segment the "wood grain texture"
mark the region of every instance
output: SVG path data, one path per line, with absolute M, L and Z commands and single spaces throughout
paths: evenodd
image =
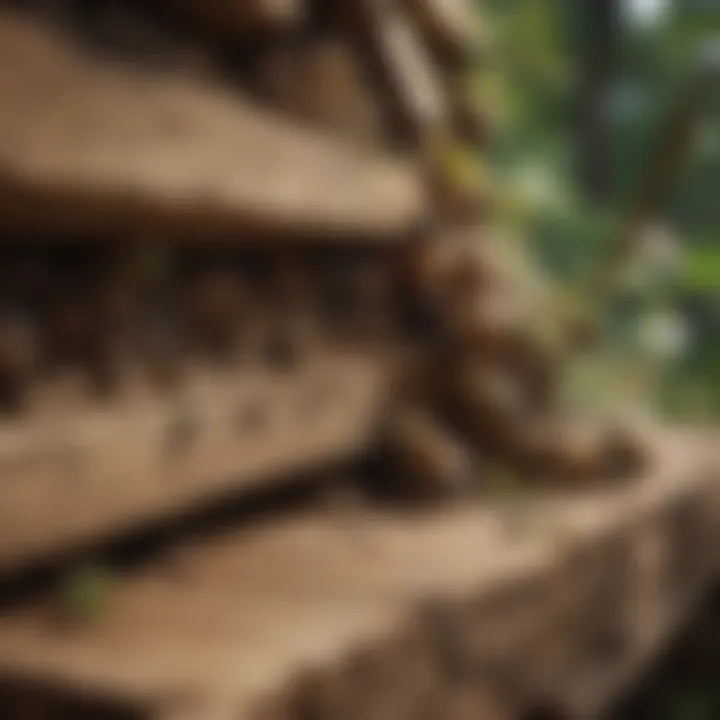
M 47 679 L 64 687 L 89 689 L 147 707 L 147 717 L 179 717 L 182 706 L 208 708 L 207 717 L 296 717 L 302 693 L 327 704 L 329 718 L 340 718 L 347 698 L 365 698 L 360 717 L 380 717 L 380 711 L 434 702 L 444 713 L 457 704 L 491 702 L 487 697 L 470 699 L 449 691 L 442 674 L 473 671 L 494 693 L 505 685 L 482 668 L 497 668 L 517 691 L 512 699 L 528 703 L 550 692 L 558 703 L 571 701 L 579 684 L 610 683 L 603 666 L 590 664 L 597 632 L 604 626 L 622 629 L 622 665 L 630 672 L 650 645 L 660 646 L 666 630 L 685 606 L 666 594 L 668 563 L 643 563 L 630 573 L 623 569 L 653 532 L 668 532 L 662 517 L 689 497 L 698 513 L 718 497 L 717 454 L 710 437 L 663 435 L 661 459 L 648 476 L 629 488 L 558 495 L 538 493 L 527 500 L 532 513 L 525 529 L 508 530 L 509 510 L 500 499 L 415 517 L 368 512 L 353 517 L 314 512 L 281 525 L 275 524 L 225 536 L 172 553 L 119 585 L 106 614 L 93 624 L 74 631 L 53 626 L 44 603 L 0 620 L 0 666 L 4 673 Z M 648 624 L 636 622 L 652 602 L 657 622 L 648 640 Z M 714 562 L 694 579 L 696 590 L 708 583 Z M 717 517 L 707 514 L 701 527 L 717 528 Z M 598 610 L 604 592 L 615 594 Z M 613 694 L 609 684 L 598 703 Z
M 221 88 L 184 79 L 110 66 L 87 56 L 62 35 L 4 12 L 0 18 L 0 224 L 5 227 L 110 233 L 161 230 L 167 233 L 205 237 L 233 233 L 237 242 L 257 230 L 305 235 L 315 232 L 336 237 L 401 233 L 420 219 L 424 203 L 420 179 L 410 166 L 307 130 L 253 106 Z
M 314 359 L 295 373 L 281 374 L 262 368 L 220 372 L 199 368 L 174 397 L 164 397 L 142 385 L 105 405 L 53 402 L 49 393 L 43 393 L 43 405 L 29 412 L 25 421 L 8 420 L 0 429 L 0 567 L 44 555 L 185 509 L 228 492 L 249 490 L 278 481 L 285 474 L 360 452 L 372 438 L 389 368 L 382 359 L 334 356 Z

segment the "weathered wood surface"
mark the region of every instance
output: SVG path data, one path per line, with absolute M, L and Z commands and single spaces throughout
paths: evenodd
M 386 109 L 382 107 L 376 88 L 369 82 L 362 58 L 355 47 L 341 37 L 330 37 L 289 44 L 268 50 L 259 62 L 254 79 L 260 93 L 271 101 L 278 109 L 304 121 L 363 142 L 378 145 L 387 144 Z
M 417 29 L 400 7 L 382 0 L 370 0 L 358 4 L 356 11 L 359 26 L 367 47 L 374 57 L 389 94 L 389 104 L 397 114 L 401 129 L 422 139 L 431 139 L 447 127 L 449 112 L 442 76 L 425 47 Z
M 421 219 L 424 201 L 421 180 L 412 167 L 297 126 L 239 99 L 236 93 L 183 79 L 109 66 L 68 43 L 65 35 L 2 11 L 0 23 L 0 226 L 8 228 L 85 231 L 107 234 L 157 231 L 206 237 L 233 233 L 238 241 L 257 230 L 307 236 L 313 232 L 345 237 L 402 233 Z
M 293 373 L 280 373 L 269 368 L 241 368 L 225 371 L 199 368 L 188 377 L 182 389 L 168 398 L 141 385 L 106 403 L 93 405 L 76 398 L 74 404 L 43 391 L 40 406 L 31 409 L 22 421 L 10 419 L 0 425 L 0 569 L 9 567 L 124 530 L 166 515 L 192 509 L 197 503 L 275 483 L 286 474 L 361 452 L 372 438 L 391 363 L 386 358 L 335 354 L 315 357 Z
M 496 498 L 427 515 L 403 517 L 362 511 L 349 515 L 314 514 L 180 550 L 120 584 L 103 618 L 76 631 L 54 627 L 47 604 L 27 608 L 0 621 L 0 664 L 4 678 L 20 677 L 117 699 L 143 710 L 139 717 L 300 718 L 298 686 L 315 699 L 329 704 L 322 717 L 342 718 L 351 706 L 362 717 L 420 717 L 418 709 L 437 708 L 433 717 L 444 717 L 468 687 L 487 687 L 488 694 L 468 700 L 470 709 L 499 696 L 504 715 L 497 706 L 492 717 L 515 718 L 538 702 L 579 709 L 578 688 L 587 712 L 597 710 L 654 655 L 719 568 L 720 466 L 714 435 L 660 435 L 661 454 L 647 477 L 624 489 L 531 496 L 521 503 Z
M 476 35 L 474 26 L 476 13 L 470 0 L 404 0 L 404 6 L 417 23 L 429 47 L 432 48 L 441 61 L 452 61 L 456 63 L 466 60 L 473 52 Z

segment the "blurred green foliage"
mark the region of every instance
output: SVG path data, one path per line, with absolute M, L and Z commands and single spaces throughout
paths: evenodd
M 487 58 L 478 68 L 474 87 L 500 128 L 491 155 L 495 183 L 502 189 L 501 222 L 523 231 L 531 240 L 529 248 L 560 283 L 582 295 L 583 282 L 613 236 L 643 175 L 670 110 L 695 67 L 699 48 L 710 40 L 720 43 L 720 1 L 672 0 L 658 4 L 662 12 L 650 21 L 633 23 L 633 7 L 647 5 L 633 0 L 617 0 L 624 19 L 617 32 L 615 78 L 605 103 L 611 132 L 612 197 L 606 207 L 593 207 L 583 199 L 575 175 L 577 144 L 574 107 L 580 52 L 590 30 L 582 15 L 584 4 L 573 0 L 476 0 L 488 43 Z M 648 363 L 648 373 L 664 378 L 653 394 L 668 412 L 720 416 L 720 149 L 720 91 L 719 87 L 665 212 L 668 225 L 677 234 L 684 250 L 677 270 L 624 295 L 611 307 L 603 308 L 612 354 L 622 353 L 634 362 Z M 664 373 L 655 373 L 659 359 L 641 348 L 638 326 L 644 314 L 663 311 L 685 325 L 688 343 Z

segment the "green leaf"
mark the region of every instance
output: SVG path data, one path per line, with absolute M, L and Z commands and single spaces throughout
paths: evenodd
M 720 288 L 720 245 L 712 245 L 708 244 L 691 248 L 686 252 L 681 275 L 683 286 L 692 290 L 719 292 Z
M 72 622 L 86 623 L 95 621 L 102 615 L 107 607 L 110 595 L 111 581 L 109 573 L 101 567 L 88 566 L 72 572 L 61 585 L 59 595 L 60 610 L 63 618 Z

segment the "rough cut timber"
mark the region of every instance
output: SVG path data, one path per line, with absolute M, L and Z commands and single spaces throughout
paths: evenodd
M 716 445 L 712 436 L 662 435 L 662 457 L 649 474 L 633 487 L 561 497 L 540 495 L 528 499 L 527 514 L 498 500 L 479 506 L 466 505 L 430 515 L 395 516 L 315 514 L 215 539 L 195 548 L 174 551 L 118 584 L 103 615 L 84 627 L 58 626 L 53 603 L 42 601 L 0 618 L 0 679 L 4 680 L 0 708 L 7 720 L 24 720 L 22 700 L 33 701 L 39 717 L 52 716 L 52 689 L 136 710 L 129 718 L 266 720 L 316 717 L 330 720 L 392 718 L 448 718 L 461 697 L 475 712 L 460 717 L 517 720 L 550 703 L 564 717 L 594 717 L 654 656 L 719 570 L 720 486 Z
M 486 144 L 492 133 L 492 128 L 489 119 L 476 102 L 469 94 L 463 83 L 456 82 L 450 83 L 449 95 L 452 107 L 453 123 L 455 132 L 458 138 L 465 142 L 480 146 Z
M 446 129 L 449 118 L 449 109 L 440 73 L 427 52 L 409 17 L 396 5 L 379 0 L 368 0 L 357 5 L 357 17 L 365 35 L 365 39 L 374 56 L 391 96 L 391 103 L 395 107 L 404 130 L 421 139 L 431 138 Z
M 288 114 L 354 138 L 379 145 L 386 144 L 385 110 L 381 106 L 376 92 L 371 88 L 355 48 L 342 39 L 329 37 L 270 49 L 260 61 L 256 79 L 259 91 L 277 107 Z
M 26 422 L 7 421 L 0 424 L 0 571 L 122 532 L 130 528 L 187 511 L 200 503 L 280 483 L 288 470 L 299 471 L 363 453 L 375 429 L 391 364 L 387 357 L 316 355 L 297 372 L 280 375 L 268 368 L 216 371 L 198 370 L 189 377 L 182 392 L 170 399 L 148 391 L 146 386 L 128 390 L 123 398 L 106 406 L 70 403 L 45 391 L 43 402 Z
M 429 46 L 442 63 L 450 61 L 454 64 L 462 63 L 472 52 L 475 41 L 474 24 L 475 19 L 473 4 L 470 0 L 404 0 L 404 5 L 415 20 Z
M 219 89 L 210 89 L 174 78 L 131 73 L 97 64 L 62 38 L 2 12 L 0 26 L 0 225 L 25 230 L 123 232 L 146 231 L 161 227 L 164 233 L 216 235 L 264 230 L 299 234 L 378 235 L 403 233 L 421 218 L 424 200 L 421 183 L 413 168 L 309 131 L 265 113 Z

